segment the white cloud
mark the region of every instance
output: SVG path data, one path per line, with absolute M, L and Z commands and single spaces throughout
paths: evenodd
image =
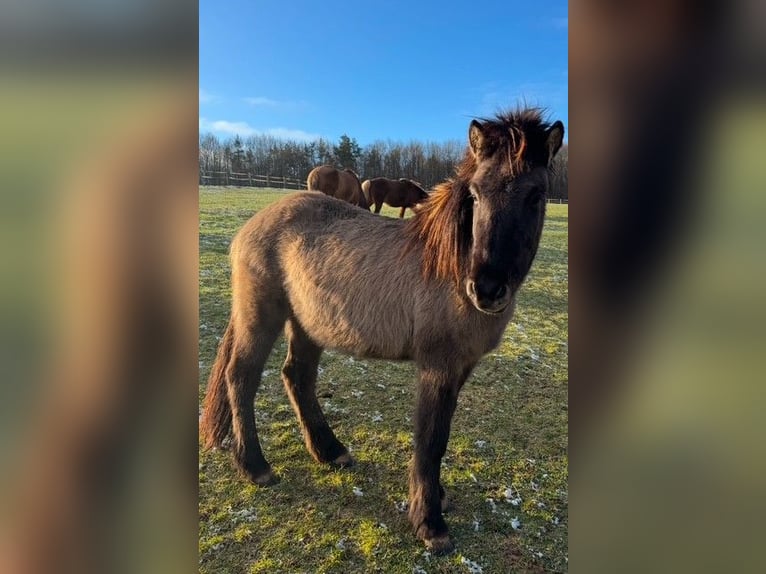
M 247 103 L 256 106 L 262 106 L 275 107 L 280 105 L 280 102 L 269 98 L 263 97 L 247 97 L 242 99 Z
M 204 103 L 213 103 L 219 101 L 220 99 L 219 97 L 212 94 L 201 88 L 199 90 L 199 103 L 203 104 Z
M 310 133 L 302 130 L 279 127 L 262 129 L 256 128 L 245 122 L 238 121 L 234 122 L 223 120 L 216 120 L 212 121 L 200 116 L 199 121 L 199 132 L 211 132 L 219 134 L 232 135 L 238 135 L 243 137 L 247 137 L 253 135 L 269 135 L 277 138 L 301 141 L 311 141 L 321 138 L 319 134 Z
M 320 134 L 309 133 L 302 130 L 290 129 L 278 127 L 279 128 L 271 128 L 263 132 L 282 139 L 291 139 L 301 141 L 312 141 L 320 138 Z
M 199 130 L 230 135 L 250 136 L 259 133 L 258 131 L 245 122 L 233 122 L 222 120 L 211 121 L 201 117 L 199 120 Z
M 289 110 L 293 111 L 306 109 L 308 106 L 307 102 L 303 101 L 299 101 L 277 100 L 262 96 L 256 97 L 246 97 L 241 100 L 246 103 L 253 106 L 284 110 Z

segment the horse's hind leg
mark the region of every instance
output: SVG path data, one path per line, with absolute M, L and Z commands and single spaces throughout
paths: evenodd
M 246 321 L 240 317 L 237 322 L 233 351 L 226 373 L 228 397 L 232 412 L 233 450 L 234 459 L 237 466 L 252 482 L 264 486 L 276 483 L 278 479 L 265 459 L 259 442 L 254 413 L 254 398 L 260 383 L 263 368 L 275 341 L 282 329 L 284 317 L 279 315 L 275 305 L 271 310 L 266 303 L 261 305 L 255 304 L 249 308 Z
M 399 218 L 404 218 L 406 207 L 407 206 L 402 206 L 400 211 Z
M 316 382 L 319 360 L 323 349 L 312 342 L 295 318 L 291 318 L 287 323 L 285 330 L 288 343 L 288 353 L 282 371 L 284 385 L 299 422 L 307 449 L 317 461 L 340 467 L 352 466 L 353 460 L 345 446 L 337 439 L 325 418 L 316 396 Z
M 375 205 L 375 209 L 374 213 L 377 214 L 379 214 L 381 210 L 383 204 L 381 201 L 380 203 L 376 202 Z

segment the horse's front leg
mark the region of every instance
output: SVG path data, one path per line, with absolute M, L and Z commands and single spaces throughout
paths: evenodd
M 471 369 L 462 369 L 459 373 L 429 368 L 421 368 L 416 412 L 414 437 L 415 451 L 410 470 L 409 499 L 409 517 L 417 537 L 423 540 L 428 550 L 436 554 L 443 554 L 452 551 L 454 546 L 449 536 L 447 526 L 442 515 L 442 497 L 446 502 L 440 483 L 440 472 L 441 460 L 445 453 L 450 431 L 451 420 L 455 410 L 459 391 Z

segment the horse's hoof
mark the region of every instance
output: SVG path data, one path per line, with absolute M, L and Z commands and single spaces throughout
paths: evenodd
M 267 487 L 275 485 L 280 482 L 280 478 L 272 471 L 270 470 L 265 473 L 261 474 L 257 476 L 250 476 L 250 480 L 255 484 L 262 487 Z
M 431 552 L 434 555 L 443 555 L 451 553 L 455 547 L 449 535 L 444 535 L 428 539 L 424 541 L 427 550 Z
M 356 462 L 349 452 L 344 452 L 343 454 L 329 462 L 332 468 L 350 468 L 356 464 Z
M 331 467 L 339 469 L 348 468 L 355 466 L 355 461 L 350 453 L 346 452 L 339 456 L 329 463 Z

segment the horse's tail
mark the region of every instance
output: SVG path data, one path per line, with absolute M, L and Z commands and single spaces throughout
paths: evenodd
M 364 209 L 369 211 L 370 207 L 369 200 L 364 192 L 364 188 L 360 184 L 359 193 L 359 198 L 358 205 Z
M 211 370 L 208 382 L 200 428 L 205 448 L 221 447 L 224 441 L 231 432 L 232 414 L 227 392 L 226 371 L 232 354 L 234 337 L 234 329 L 231 320 L 218 347 L 217 356 Z
M 368 204 L 372 206 L 372 199 L 370 195 L 370 180 L 368 179 L 361 183 L 361 185 L 362 191 Z

